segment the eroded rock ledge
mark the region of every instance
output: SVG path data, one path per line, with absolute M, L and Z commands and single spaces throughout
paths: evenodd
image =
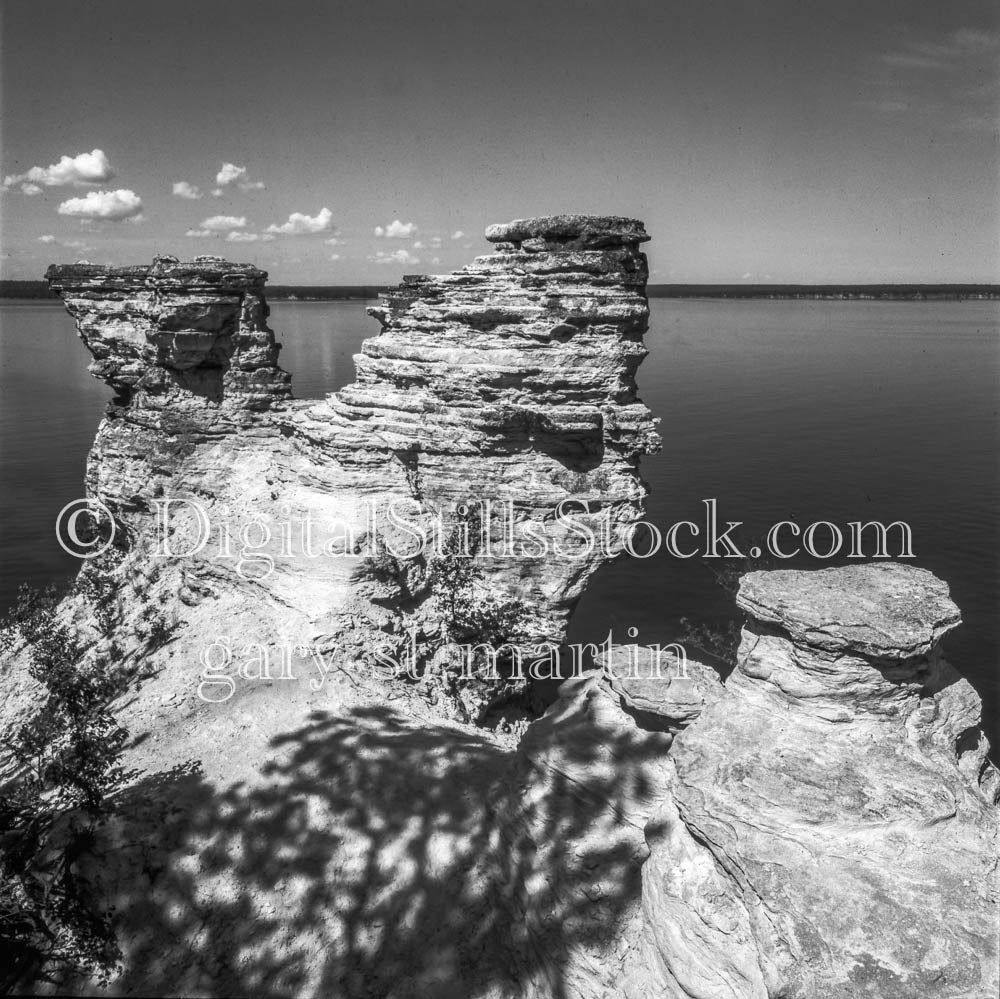
M 571 687 L 522 744 L 526 806 L 504 822 L 550 861 L 553 847 L 544 840 L 538 795 L 561 780 L 593 819 L 592 828 L 605 845 L 614 829 L 620 848 L 588 873 L 593 883 L 630 877 L 641 882 L 641 899 L 630 902 L 605 889 L 605 919 L 619 930 L 593 942 L 562 970 L 577 995 L 812 999 L 816 997 L 990 997 L 998 988 L 998 772 L 987 759 L 977 694 L 940 655 L 939 640 L 961 620 L 944 584 L 927 571 L 891 562 L 812 572 L 751 573 L 742 580 L 738 603 L 748 614 L 736 670 L 664 750 L 665 735 L 615 703 L 613 686 L 596 679 Z M 551 881 L 564 873 L 562 904 L 582 887 L 571 863 L 545 871 Z M 597 840 L 582 836 L 574 854 L 604 857 Z M 549 994 L 536 977 L 536 996 Z
M 561 556 L 481 558 L 491 592 L 515 597 L 532 612 L 539 639 L 561 641 L 570 614 L 595 569 L 621 553 L 622 534 L 643 513 L 646 488 L 637 471 L 640 456 L 660 447 L 654 419 L 639 398 L 635 379 L 648 323 L 643 223 L 614 217 L 558 216 L 493 227 L 497 250 L 448 275 L 408 277 L 370 312 L 383 327 L 356 355 L 357 381 L 321 401 L 292 399 L 289 375 L 276 365 L 279 347 L 267 322 L 263 271 L 209 256 L 187 263 L 160 257 L 149 267 L 56 266 L 46 275 L 63 298 L 95 360 L 90 369 L 117 391 L 88 461 L 88 489 L 112 511 L 130 540 L 132 566 L 150 567 L 157 500 L 194 496 L 212 524 L 229 523 L 235 532 L 253 522 L 302 524 L 331 525 L 347 540 L 334 557 L 310 557 L 297 550 L 277 557 L 267 575 L 243 573 L 235 558 L 219 557 L 217 543 L 178 561 L 156 563 L 160 589 L 176 588 L 189 608 L 212 596 L 266 630 L 275 613 L 294 625 L 302 637 L 361 649 L 414 634 L 423 648 L 438 642 L 442 625 L 409 565 L 397 573 L 375 573 L 364 553 L 377 546 L 369 513 L 399 503 L 404 514 L 433 534 L 438 511 L 452 512 L 461 502 L 510 504 L 517 536 L 540 535 Z M 190 550 L 202 528 L 197 518 L 178 506 L 172 522 L 173 550 Z M 586 551 L 584 539 L 555 516 L 562 503 L 603 542 Z M 391 541 L 392 525 L 375 528 Z

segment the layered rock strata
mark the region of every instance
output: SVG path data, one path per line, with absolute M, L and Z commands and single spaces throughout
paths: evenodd
M 149 562 L 158 500 L 195 497 L 213 526 L 225 521 L 237 547 L 240 528 L 270 531 L 272 544 L 242 561 L 218 537 L 196 552 L 206 521 L 177 503 L 170 524 L 173 551 L 192 553 L 159 569 L 174 574 L 186 604 L 237 594 L 293 611 L 308 636 L 365 649 L 376 637 L 413 635 L 424 644 L 437 642 L 442 622 L 422 588 L 415 546 L 390 545 L 413 535 L 384 516 L 392 505 L 430 540 L 447 530 L 448 518 L 461 503 L 481 509 L 492 503 L 496 557 L 478 557 L 489 592 L 515 597 L 532 613 L 537 638 L 558 642 L 591 573 L 621 552 L 624 532 L 642 514 L 645 487 L 638 475 L 638 457 L 660 446 L 651 415 L 638 397 L 635 379 L 648 322 L 643 226 L 638 221 L 611 217 L 560 216 L 493 227 L 497 250 L 450 274 L 407 278 L 371 312 L 383 326 L 356 357 L 357 381 L 321 402 L 292 400 L 288 375 L 277 366 L 278 345 L 267 323 L 263 271 L 211 257 L 186 263 L 159 257 L 151 267 L 59 266 L 48 271 L 95 359 L 90 369 L 118 393 L 89 458 L 88 487 L 125 526 L 137 562 Z M 389 543 L 399 570 L 374 572 L 372 560 Z M 316 531 L 308 546 L 301 534 L 307 520 Z M 292 525 L 287 545 L 277 540 L 284 524 Z
M 407 279 L 373 311 L 383 327 L 358 356 L 358 381 L 321 402 L 293 400 L 267 320 L 262 271 L 210 258 L 187 264 L 161 258 L 148 268 L 61 267 L 50 272 L 95 359 L 93 370 L 117 392 L 88 461 L 88 486 L 127 530 L 114 639 L 125 655 L 138 655 L 129 630 L 147 606 L 162 603 L 181 613 L 171 645 L 148 652 L 149 685 L 119 709 L 134 738 L 126 762 L 155 774 L 117 824 L 107 872 L 125 920 L 127 967 L 117 990 L 168 995 L 184 968 L 184 990 L 256 995 L 280 979 L 281 991 L 412 994 L 490 997 L 618 996 L 678 999 L 992 997 L 997 993 L 997 772 L 987 760 L 976 693 L 941 657 L 939 641 L 960 619 L 944 585 L 927 572 L 897 563 L 745 576 L 738 600 L 748 619 L 735 670 L 723 686 L 710 669 L 688 662 L 688 678 L 623 675 L 620 649 L 604 664 L 612 675 L 577 678 L 518 745 L 392 706 L 342 674 L 316 686 L 298 667 L 287 685 L 259 672 L 221 707 L 200 698 L 201 653 L 223 633 L 262 643 L 311 637 L 362 646 L 412 630 L 423 643 L 441 640 L 441 612 L 419 587 L 418 572 L 376 573 L 364 549 L 380 531 L 358 506 L 405 501 L 415 523 L 433 525 L 435 512 L 477 496 L 510 506 L 515 524 L 562 546 L 562 557 L 481 558 L 488 586 L 533 608 L 541 637 L 557 640 L 590 574 L 620 551 L 625 530 L 644 508 L 638 458 L 659 443 L 634 383 L 646 326 L 644 232 L 634 220 L 561 216 L 490 227 L 496 251 L 449 275 Z M 212 521 L 272 526 L 279 545 L 242 556 L 274 556 L 269 573 L 243 571 L 238 537 L 175 560 L 155 558 L 155 504 L 166 497 L 196 498 Z M 283 554 L 278 526 L 305 517 L 340 525 L 343 555 Z M 565 500 L 606 544 L 589 550 L 556 514 Z M 170 541 L 180 551 L 199 534 L 199 519 L 182 508 L 172 523 Z
M 519 831 L 519 853 L 541 857 L 551 910 L 574 911 L 590 890 L 605 903 L 604 935 L 565 959 L 551 946 L 545 975 L 534 972 L 532 995 L 554 994 L 543 982 L 558 974 L 575 995 L 731 999 L 838 997 L 990 997 L 998 991 L 998 772 L 987 759 L 978 696 L 941 656 L 939 640 L 961 620 L 944 584 L 928 572 L 900 564 L 876 564 L 810 572 L 751 573 L 742 580 L 738 604 L 748 614 L 736 670 L 670 743 L 650 709 L 670 702 L 674 678 L 659 696 L 641 690 L 645 715 L 636 712 L 617 681 L 589 680 L 570 687 L 521 744 L 530 778 L 520 775 L 524 807 L 509 808 L 502 827 Z M 586 833 L 553 860 L 545 817 L 553 813 L 569 828 L 575 815 L 589 814 L 602 842 L 621 847 L 603 852 Z M 634 904 L 607 886 L 628 874 L 642 884 Z
M 727 904 L 717 908 L 703 891 L 678 896 L 675 874 L 660 880 L 651 868 L 645 886 L 652 910 L 686 913 L 699 946 L 725 955 L 749 996 L 987 996 L 997 993 L 997 772 L 987 761 L 978 696 L 941 656 L 939 642 L 961 619 L 945 584 L 926 571 L 899 564 L 876 564 L 810 572 L 751 573 L 742 580 L 737 603 L 748 614 L 735 671 L 726 683 L 725 694 L 677 739 L 671 755 L 676 771 L 671 792 L 681 821 L 714 862 L 704 885 L 726 883 Z M 698 948 L 678 948 L 662 935 L 657 945 L 684 991 L 702 988 L 718 973 L 712 960 L 691 960 Z M 663 923 L 646 924 L 655 938 Z

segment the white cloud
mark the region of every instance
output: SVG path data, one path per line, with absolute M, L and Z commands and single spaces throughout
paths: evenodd
M 426 249 L 426 244 L 420 240 L 416 240 L 413 244 L 413 249 Z
M 404 248 L 392 252 L 378 251 L 373 255 L 368 257 L 368 260 L 378 264 L 389 264 L 412 265 L 420 263 L 419 258 L 413 255 Z
M 65 240 L 59 239 L 52 235 L 44 235 L 37 238 L 39 242 L 47 244 L 55 244 L 70 249 L 76 249 L 87 250 L 95 248 L 84 241 L 76 240 Z
M 74 157 L 64 155 L 58 162 L 47 167 L 34 166 L 25 173 L 17 175 L 8 175 L 3 182 L 3 188 L 8 189 L 20 185 L 23 192 L 27 194 L 40 194 L 40 186 L 92 186 L 105 182 L 114 176 L 114 172 L 104 152 L 98 148 L 89 153 L 81 153 Z
M 217 233 L 207 229 L 188 229 L 185 234 L 187 237 L 196 238 L 206 238 L 216 236 Z
M 259 241 L 268 242 L 273 241 L 275 237 L 268 234 L 261 234 L 237 231 L 230 231 L 226 237 L 227 241 L 234 242 L 255 242 Z
M 237 229 L 241 229 L 247 227 L 247 220 L 245 216 L 238 217 L 232 216 L 217 215 L 205 219 L 201 224 L 201 229 L 216 232 Z
M 173 183 L 172 194 L 178 197 L 191 200 L 200 199 L 203 195 L 199 188 L 186 181 L 182 181 Z
M 336 253 L 330 255 L 330 260 L 333 261 L 337 261 L 341 259 L 341 255 Z
M 314 218 L 299 212 L 292 212 L 287 221 L 281 225 L 273 224 L 267 227 L 266 232 L 285 235 L 298 235 L 328 232 L 332 230 L 332 212 L 324 206 Z
M 335 246 L 342 245 L 342 240 L 335 237 L 323 241 L 326 245 Z
M 441 261 L 439 257 L 434 257 L 431 261 L 432 266 L 433 265 L 438 265 L 442 262 Z
M 238 166 L 232 163 L 224 162 L 216 177 L 216 184 L 222 187 L 244 178 L 247 174 L 247 168 Z
M 225 161 L 216 176 L 217 187 L 212 191 L 213 196 L 221 196 L 224 192 L 224 188 L 235 183 L 243 191 L 263 190 L 267 187 L 263 181 L 249 179 L 247 168 Z
M 132 191 L 119 189 L 114 191 L 89 192 L 85 197 L 69 199 L 59 205 L 57 210 L 59 214 L 88 219 L 97 219 L 111 221 L 119 221 L 127 219 L 137 219 L 143 208 L 141 198 Z
M 411 222 L 405 223 L 398 219 L 396 219 L 387 226 L 377 225 L 374 229 L 374 236 L 382 238 L 410 238 L 416 235 L 418 228 L 416 224 Z
M 465 237 L 464 231 L 460 230 L 456 230 L 451 236 L 451 240 L 457 240 L 461 239 Z

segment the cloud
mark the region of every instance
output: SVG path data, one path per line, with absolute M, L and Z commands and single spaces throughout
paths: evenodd
M 185 181 L 173 183 L 172 194 L 178 197 L 191 200 L 200 199 L 203 195 L 198 187 Z
M 8 189 L 20 185 L 24 194 L 39 194 L 42 186 L 50 187 L 59 186 L 95 186 L 109 180 L 115 175 L 110 163 L 102 150 L 95 149 L 89 153 L 81 153 L 74 157 L 64 155 L 58 162 L 47 167 L 34 166 L 24 174 L 8 175 L 3 182 L 3 188 Z
M 465 232 L 461 230 L 457 230 L 449 237 L 453 240 L 457 240 L 461 239 L 465 237 Z
M 411 222 L 405 224 L 397 218 L 387 226 L 376 225 L 374 229 L 374 236 L 382 238 L 397 238 L 399 239 L 410 238 L 416 235 L 418 228 L 416 224 Z
M 378 251 L 373 255 L 366 258 L 370 261 L 379 264 L 389 264 L 412 265 L 420 263 L 419 258 L 413 255 L 403 248 L 392 252 Z
M 431 260 L 431 264 L 434 265 L 438 265 L 442 262 L 441 261 L 439 257 L 433 257 Z
M 241 191 L 263 190 L 266 186 L 263 181 L 251 180 L 248 176 L 247 168 L 225 161 L 216 176 L 217 187 L 212 191 L 213 196 L 221 196 L 224 192 L 224 188 L 235 183 Z
M 341 259 L 341 255 L 336 253 L 330 255 L 330 260 L 333 261 L 337 261 Z
M 82 198 L 72 198 L 60 204 L 57 210 L 59 214 L 88 219 L 112 221 L 119 221 L 127 219 L 138 219 L 143 208 L 142 199 L 132 191 L 120 189 L 115 191 L 90 192 Z
M 413 244 L 413 249 L 426 249 L 426 244 L 420 240 L 416 240 Z
M 299 212 L 291 213 L 287 222 L 280 225 L 274 224 L 267 227 L 267 232 L 283 235 L 301 235 L 328 232 L 332 230 L 332 213 L 329 208 L 323 207 L 314 218 Z
M 185 234 L 187 237 L 194 238 L 206 238 L 216 236 L 219 234 L 215 232 L 207 229 L 188 229 Z
M 232 163 L 224 162 L 216 177 L 216 184 L 222 187 L 232 183 L 247 176 L 247 168 L 238 166 Z
M 219 232 L 236 229 L 241 229 L 247 227 L 247 220 L 245 216 L 237 217 L 233 216 L 217 215 L 205 219 L 201 224 L 201 229 L 215 232 Z
M 335 246 L 342 245 L 342 240 L 335 237 L 328 239 L 324 240 L 324 243 L 331 246 Z
M 85 250 L 93 249 L 94 247 L 84 241 L 76 240 L 61 240 L 52 235 L 45 235 L 38 237 L 38 241 L 45 244 L 55 244 L 65 248 Z
M 230 231 L 226 237 L 227 241 L 234 242 L 256 242 L 258 241 L 269 242 L 275 239 L 274 235 L 253 233 L 238 231 Z

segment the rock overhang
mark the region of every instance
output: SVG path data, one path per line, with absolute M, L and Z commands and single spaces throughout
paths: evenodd
M 959 609 L 950 598 L 948 586 L 927 570 L 903 563 L 883 562 L 810 571 L 782 570 L 749 573 L 742 578 L 736 605 L 759 622 L 779 627 L 796 642 L 834 652 L 853 652 L 869 658 L 899 660 L 928 654 L 946 633 L 962 622 Z

